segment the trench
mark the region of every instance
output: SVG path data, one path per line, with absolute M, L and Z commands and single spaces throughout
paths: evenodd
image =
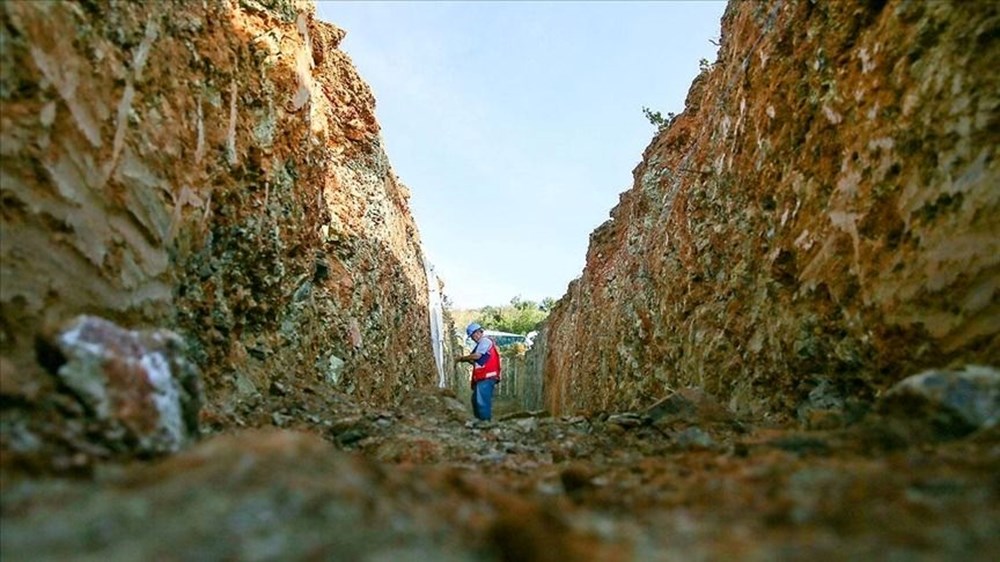
M 371 93 L 336 48 L 344 32 L 314 23 L 294 2 L 243 0 L 236 2 L 122 4 L 5 2 L 0 23 L 3 71 L 3 289 L 0 328 L 0 560 L 41 560 L 361 560 L 365 561 L 994 560 L 1000 549 L 1000 374 L 988 367 L 936 373 L 893 395 L 837 395 L 818 385 L 796 417 L 733 409 L 700 386 L 663 385 L 632 410 L 589 407 L 547 412 L 545 358 L 577 351 L 548 348 L 544 337 L 524 357 L 507 355 L 490 423 L 472 418 L 466 369 L 449 361 L 456 350 L 433 269 L 420 260 L 407 195 L 381 150 Z M 948 19 L 976 11 L 880 2 L 866 17 L 899 10 L 903 39 L 915 28 L 921 38 L 905 65 L 947 46 Z M 768 47 L 772 26 L 798 30 L 795 9 L 823 20 L 852 6 L 787 2 L 762 10 L 752 3 L 735 4 L 755 49 Z M 766 57 L 739 53 L 719 95 L 733 102 L 758 75 Z M 974 222 L 996 207 L 990 192 L 928 205 L 926 223 L 965 209 Z M 650 165 L 637 206 L 679 202 L 680 183 L 658 193 L 670 170 Z M 988 313 L 995 263 L 983 257 L 982 268 L 960 279 L 975 289 L 964 303 Z M 718 198 L 720 217 L 734 208 L 773 223 L 782 202 L 771 197 L 756 210 L 749 191 L 737 199 Z M 790 51 L 837 38 L 809 27 L 807 36 L 778 38 L 796 68 L 829 69 Z M 822 135 L 804 133 L 836 113 L 825 105 L 793 128 L 794 145 Z M 777 251 L 775 289 L 797 280 L 793 253 Z M 733 174 L 684 195 L 692 207 L 711 190 L 737 193 Z M 967 328 L 985 342 L 967 356 L 996 354 L 988 319 Z M 53 335 L 50 323 L 72 321 L 81 313 L 97 314 L 97 324 Z M 986 150 L 956 182 L 989 182 Z M 741 116 L 722 144 L 731 152 L 754 121 Z M 617 237 L 625 215 L 595 232 L 595 239 Z M 904 348 L 890 351 L 888 367 L 913 364 Z M 138 330 L 152 325 L 185 332 L 188 350 L 167 332 Z M 885 244 L 901 246 L 901 218 L 895 217 Z M 804 93 L 776 112 L 796 113 L 808 98 Z M 862 67 L 883 63 L 874 48 L 863 51 Z M 925 130 L 916 128 L 905 149 L 916 151 Z M 389 339 L 408 351 L 404 359 L 388 353 Z M 634 370 L 666 369 L 662 356 Z M 598 403 L 619 403 L 610 384 Z M 976 24 L 982 45 L 996 29 Z M 657 328 L 649 315 L 636 315 L 637 326 Z M 974 121 L 988 123 L 989 97 Z M 706 287 L 708 268 L 689 279 Z M 966 61 L 989 69 L 993 56 Z M 680 155 L 685 168 L 696 160 L 690 150 Z M 657 275 L 643 263 L 643 284 Z M 893 143 L 867 143 L 877 154 Z M 612 348 L 627 336 L 610 332 Z M 635 223 L 622 236 L 643 235 Z M 685 170 L 701 179 L 713 171 Z

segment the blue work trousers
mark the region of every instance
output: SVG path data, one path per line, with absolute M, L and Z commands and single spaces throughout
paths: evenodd
M 494 388 L 497 382 L 495 378 L 481 380 L 477 382 L 473 390 L 471 398 L 474 416 L 479 420 L 490 421 L 491 417 L 492 400 Z

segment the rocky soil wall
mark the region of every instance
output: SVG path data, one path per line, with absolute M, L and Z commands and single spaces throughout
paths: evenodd
M 1000 364 L 1000 160 L 997 155 L 1000 138 L 1000 13 L 991 2 L 890 2 L 731 2 L 723 19 L 719 57 L 692 84 L 684 110 L 654 137 L 634 173 L 635 185 L 622 195 L 609 220 L 592 233 L 583 277 L 571 283 L 548 322 L 544 362 L 547 406 L 552 410 L 637 408 L 683 386 L 699 386 L 744 412 L 805 414 L 811 409 L 848 409 L 852 401 L 866 402 L 896 381 L 925 368 L 968 363 Z
M 4 450 L 38 451 L 46 441 L 86 443 L 86 426 L 67 431 L 62 420 L 85 416 L 55 375 L 64 361 L 52 336 L 80 313 L 106 318 L 127 329 L 166 328 L 180 334 L 204 381 L 203 424 L 256 424 L 254 415 L 272 421 L 260 402 L 273 394 L 334 391 L 374 405 L 392 405 L 403 389 L 437 384 L 428 325 L 428 290 L 418 232 L 409 210 L 407 188 L 397 179 L 381 146 L 373 96 L 338 45 L 345 32 L 315 19 L 312 2 L 276 0 L 155 1 L 151 2 L 4 2 L 0 11 L 0 53 L 2 245 L 0 252 L 0 354 Z M 114 336 L 139 342 L 137 333 Z

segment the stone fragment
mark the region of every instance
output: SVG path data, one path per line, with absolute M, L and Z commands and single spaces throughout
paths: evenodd
M 731 421 L 733 416 L 711 396 L 700 389 L 694 388 L 684 388 L 661 400 L 646 410 L 644 416 L 648 423 L 660 427 L 668 426 L 680 423 L 713 423 Z
M 531 433 L 538 430 L 538 423 L 537 419 L 533 418 L 521 418 L 513 421 L 513 425 L 518 428 L 521 432 L 526 433 Z
M 963 370 L 929 370 L 905 379 L 892 387 L 878 404 L 878 412 L 891 417 L 898 417 L 911 422 L 926 422 L 937 432 L 939 437 L 960 437 L 981 428 L 993 428 L 1000 422 L 1000 371 L 992 367 L 969 365 Z
M 269 390 L 270 395 L 275 396 L 285 396 L 289 393 L 285 386 L 280 383 L 276 381 L 272 381 Z
M 831 381 L 822 377 L 810 391 L 807 398 L 798 407 L 796 413 L 801 424 L 809 429 L 832 429 L 840 426 L 841 422 L 839 414 L 844 408 L 844 400 L 842 395 Z
M 256 401 L 260 394 L 254 382 L 248 378 L 245 374 L 238 372 L 233 374 L 233 383 L 235 388 L 236 396 L 241 400 L 251 400 Z
M 324 377 L 330 384 L 335 385 L 339 383 L 343 369 L 345 365 L 345 361 L 335 355 L 331 354 L 328 359 L 327 364 L 323 367 L 325 367 Z
M 699 427 L 689 427 L 677 434 L 677 441 L 680 446 L 686 449 L 709 449 L 715 446 L 715 442 L 709 434 Z
M 115 450 L 141 454 L 158 454 L 176 451 L 199 435 L 198 419 L 202 400 L 201 380 L 197 368 L 182 355 L 183 339 L 168 330 L 135 331 L 126 330 L 107 320 L 92 316 L 80 316 L 68 323 L 50 343 L 56 352 L 50 362 L 58 379 L 84 406 L 84 415 L 92 419 L 101 430 L 100 440 Z
M 767 444 L 774 448 L 800 455 L 828 455 L 830 452 L 830 445 L 824 437 L 800 433 L 790 433 L 771 440 Z
M 342 445 L 350 445 L 358 442 L 367 437 L 367 435 L 363 430 L 356 428 L 352 428 L 341 433 L 336 436 L 336 441 Z
M 627 412 L 626 413 L 614 414 L 608 417 L 607 422 L 609 424 L 616 425 L 625 428 L 630 428 L 639 426 L 643 424 L 643 418 L 638 414 Z
M 513 412 L 497 416 L 498 421 L 503 421 L 527 418 L 534 418 L 549 417 L 549 413 L 544 410 L 533 410 L 531 411 L 523 410 Z

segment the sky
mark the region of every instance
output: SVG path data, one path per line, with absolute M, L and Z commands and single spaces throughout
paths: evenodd
M 685 98 L 702 60 L 715 61 L 724 1 L 602 2 L 412 2 L 322 1 L 317 1 L 317 16 L 348 31 L 340 46 L 373 90 L 384 148 L 397 176 L 411 191 L 410 207 L 419 229 L 425 255 L 444 282 L 444 294 L 457 309 L 508 304 L 513 297 L 533 301 L 564 296 L 568 283 L 582 274 L 590 233 L 607 220 L 621 193 L 632 187 L 632 173 L 656 130 L 643 114 L 643 107 L 665 114 L 683 112 Z

